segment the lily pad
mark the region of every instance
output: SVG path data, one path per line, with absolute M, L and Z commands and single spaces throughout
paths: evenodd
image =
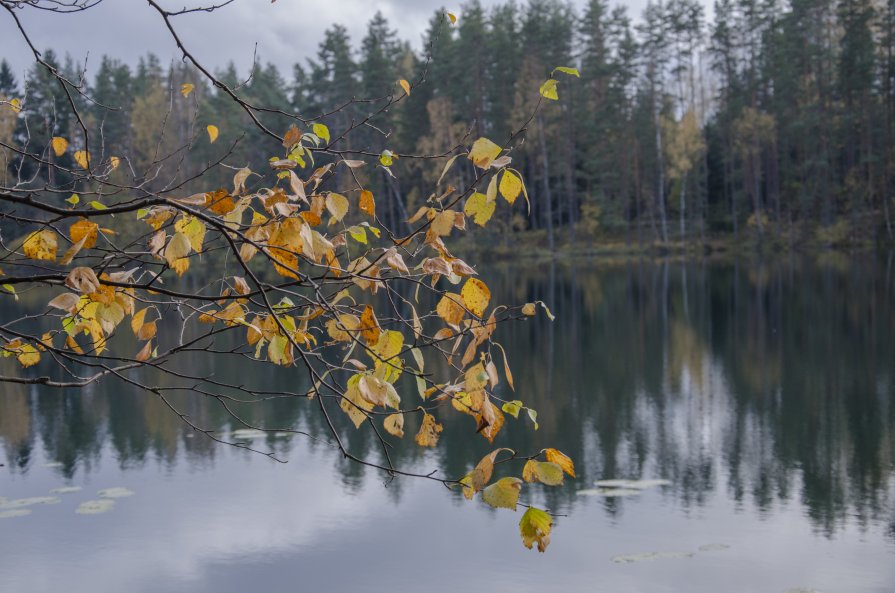
M 706 544 L 699 547 L 698 551 L 702 552 L 721 551 L 726 550 L 730 548 L 730 546 L 726 544 L 716 543 Z
M 672 481 L 661 479 L 639 480 L 615 479 L 603 480 L 595 482 L 595 486 L 606 488 L 634 489 L 639 490 L 643 490 L 663 486 L 671 485 Z
M 6 519 L 24 516 L 30 515 L 32 512 L 32 510 L 27 508 L 22 508 L 20 509 L 15 509 L 3 511 L 0 511 L 0 519 Z
M 135 494 L 134 492 L 126 488 L 122 487 L 115 487 L 98 491 L 98 496 L 105 499 L 114 499 L 127 497 L 131 496 Z
M 645 561 L 650 561 L 662 559 L 674 559 L 689 558 L 695 555 L 691 552 L 669 552 L 652 552 L 637 554 L 614 556 L 611 560 L 616 563 L 633 563 Z
M 51 490 L 51 494 L 66 494 L 73 493 L 81 491 L 82 488 L 78 486 L 70 486 L 68 487 L 61 487 Z
M 5 502 L 0 506 L 0 510 L 14 509 L 36 505 L 45 504 L 57 504 L 61 502 L 60 498 L 52 496 L 45 496 L 43 497 L 36 497 L 17 499 Z
M 597 488 L 595 489 L 587 489 L 578 491 L 577 494 L 581 496 L 619 497 L 640 495 L 642 490 L 621 488 Z
M 88 515 L 102 514 L 111 510 L 115 505 L 115 500 L 109 499 L 101 499 L 99 500 L 92 500 L 81 503 L 75 511 L 77 514 Z

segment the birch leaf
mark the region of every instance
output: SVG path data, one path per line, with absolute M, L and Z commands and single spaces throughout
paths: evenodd
M 573 461 L 567 456 L 558 450 L 553 448 L 549 448 L 544 451 L 547 461 L 557 464 L 564 472 L 574 478 L 576 477 Z
M 515 477 L 504 477 L 482 491 L 482 498 L 486 503 L 495 508 L 507 508 L 515 511 L 522 485 L 522 480 Z
M 428 413 L 424 413 L 424 417 L 420 428 L 415 438 L 417 444 L 424 447 L 436 447 L 439 437 L 444 427 L 437 423 L 434 416 Z
M 492 216 L 496 207 L 496 203 L 488 200 L 486 195 L 479 192 L 475 192 L 468 198 L 464 207 L 464 213 L 468 216 L 473 217 L 473 221 L 480 226 L 485 226 Z
M 51 143 L 54 153 L 56 157 L 61 157 L 66 151 L 68 146 L 68 142 L 65 138 L 61 137 L 53 137 Z
M 475 141 L 469 154 L 468 157 L 476 166 L 483 169 L 487 169 L 496 158 L 500 155 L 501 149 L 497 144 L 486 138 L 482 137 Z
M 539 509 L 531 507 L 524 513 L 519 525 L 521 537 L 526 548 L 531 549 L 534 543 L 537 543 L 538 551 L 544 553 L 550 542 L 550 538 L 553 522 L 549 514 Z

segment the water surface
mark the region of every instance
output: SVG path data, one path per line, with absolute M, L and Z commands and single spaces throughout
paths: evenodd
M 279 401 L 245 409 L 246 419 L 270 428 L 296 428 L 322 440 L 284 435 L 254 438 L 254 447 L 275 451 L 286 465 L 196 436 L 159 401 L 111 381 L 78 393 L 45 392 L 36 387 L 4 386 L 0 399 L 0 498 L 56 497 L 56 502 L 26 506 L 30 514 L 0 519 L 0 592 L 231 592 L 251 590 L 438 592 L 469 588 L 500 591 L 639 592 L 782 592 L 799 588 L 827 593 L 892 592 L 895 588 L 895 287 L 891 260 L 821 256 L 758 262 L 652 262 L 495 265 L 483 274 L 499 302 L 547 301 L 558 317 L 553 324 L 541 317 L 498 329 L 514 369 L 518 397 L 539 411 L 540 430 L 511 419 L 494 444 L 532 452 L 553 445 L 574 458 L 579 477 L 558 488 L 526 487 L 523 499 L 560 513 L 547 554 L 525 550 L 516 531 L 520 514 L 468 502 L 434 482 L 388 478 L 374 471 L 342 460 L 328 443 L 315 406 L 306 401 Z M 408 437 L 391 455 L 406 467 L 460 477 L 489 449 L 464 417 L 448 417 L 440 445 L 433 451 L 420 451 Z M 197 422 L 229 434 L 240 428 L 215 402 L 186 396 L 176 402 Z M 594 495 L 594 482 L 607 479 L 662 479 L 670 482 L 623 498 Z M 270 388 L 300 390 L 305 382 L 299 371 L 278 370 L 260 379 Z M 197 359 L 196 364 L 226 380 L 259 368 Z M 374 440 L 345 426 L 343 434 L 353 451 L 378 459 Z M 85 502 L 111 499 L 98 514 L 76 512 Z

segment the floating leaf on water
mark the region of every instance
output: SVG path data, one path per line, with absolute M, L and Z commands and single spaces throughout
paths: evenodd
M 726 544 L 715 543 L 703 545 L 698 548 L 698 551 L 702 552 L 721 551 L 726 550 L 730 548 L 730 546 Z
M 0 520 L 30 515 L 33 511 L 30 509 L 16 509 L 12 510 L 0 511 Z
M 650 552 L 648 553 L 615 556 L 611 560 L 616 563 L 634 563 L 644 561 L 649 561 L 661 559 L 677 559 L 694 557 L 692 552 Z
M 71 486 L 69 487 L 61 487 L 50 490 L 51 494 L 65 494 L 78 492 L 82 490 L 82 488 L 78 486 Z
M 46 496 L 42 497 L 37 497 L 25 498 L 7 501 L 0 506 L 0 510 L 13 509 L 43 504 L 57 504 L 61 502 L 60 498 L 53 496 Z
M 127 497 L 131 496 L 135 494 L 134 492 L 126 488 L 122 487 L 115 487 L 98 491 L 98 496 L 105 499 L 111 499 Z
M 580 496 L 616 497 L 633 496 L 638 495 L 642 493 L 642 491 L 637 489 L 615 488 L 598 488 L 594 489 L 581 490 L 576 493 Z
M 84 502 L 78 506 L 75 512 L 78 514 L 89 515 L 101 514 L 110 511 L 115 505 L 115 500 L 109 499 L 103 499 L 99 500 L 92 500 Z
M 234 431 L 230 434 L 230 438 L 237 440 L 250 440 L 266 438 L 268 433 L 264 431 L 256 429 L 239 429 Z
M 643 490 L 663 486 L 671 485 L 671 481 L 662 479 L 640 480 L 612 479 L 607 480 L 602 480 L 595 482 L 595 485 L 602 488 L 611 488 L 630 489 Z

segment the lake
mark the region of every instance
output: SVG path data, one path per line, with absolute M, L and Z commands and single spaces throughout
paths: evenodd
M 521 514 L 469 501 L 435 481 L 389 478 L 341 458 L 327 439 L 315 402 L 303 399 L 270 401 L 240 410 L 252 423 L 310 434 L 243 432 L 216 402 L 186 394 L 175 402 L 195 421 L 262 450 L 273 451 L 285 464 L 195 434 L 156 399 L 112 381 L 75 393 L 6 385 L 0 398 L 0 514 L 0 589 L 3 593 L 320 591 L 452 592 L 461 589 L 516 592 L 709 593 L 816 591 L 824 593 L 891 593 L 895 588 L 895 280 L 892 259 L 824 254 L 757 261 L 646 261 L 495 264 L 482 271 L 498 302 L 520 304 L 542 298 L 556 315 L 501 325 L 495 338 L 504 344 L 515 375 L 516 397 L 539 411 L 539 431 L 526 419 L 510 420 L 494 444 L 530 453 L 553 446 L 574 458 L 578 476 L 553 489 L 526 485 L 521 499 L 559 514 L 545 555 L 523 548 L 517 526 Z M 460 478 L 490 449 L 466 416 L 452 414 L 437 449 L 421 451 L 408 434 L 391 455 L 406 468 Z M 194 364 L 226 380 L 248 373 L 272 389 L 300 390 L 307 382 L 298 370 L 219 362 L 197 356 Z M 610 479 L 667 481 L 608 497 L 594 482 Z M 350 449 L 378 460 L 376 444 L 367 434 L 341 424 Z M 410 385 L 404 401 L 418 396 Z

